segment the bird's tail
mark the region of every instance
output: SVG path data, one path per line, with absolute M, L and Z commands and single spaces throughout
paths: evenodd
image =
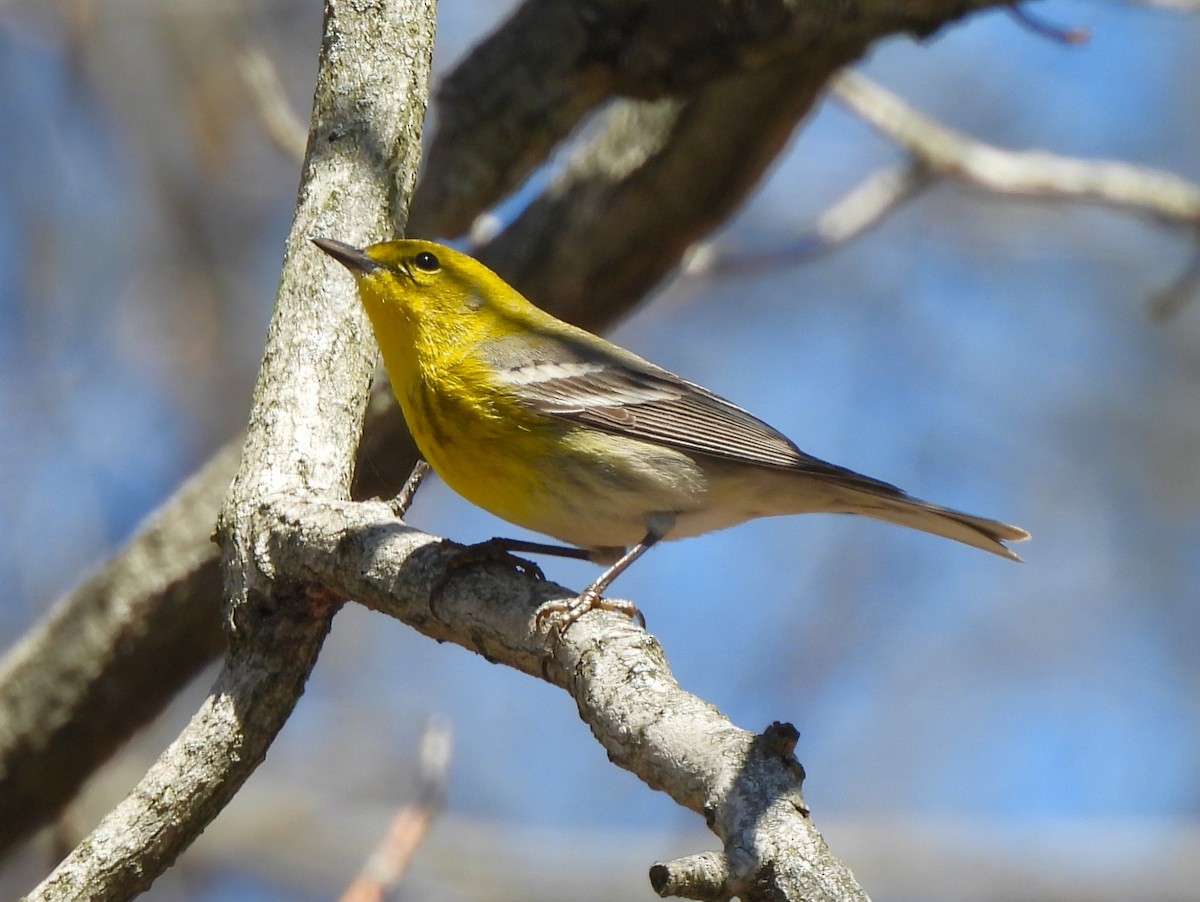
M 1020 557 L 1006 546 L 1004 542 L 1018 542 L 1030 538 L 1029 533 L 1024 529 L 998 521 L 968 514 L 927 502 L 904 494 L 879 491 L 853 486 L 842 486 L 839 494 L 843 495 L 846 512 L 854 512 L 958 541 L 1016 561 L 1021 561 Z

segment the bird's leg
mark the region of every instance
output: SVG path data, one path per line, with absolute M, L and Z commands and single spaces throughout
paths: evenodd
M 555 545 L 508 538 L 496 537 L 483 542 L 461 547 L 447 563 L 445 571 L 431 587 L 430 600 L 431 610 L 450 579 L 463 567 L 484 562 L 496 562 L 504 564 L 523 574 L 544 581 L 544 574 L 537 564 L 514 555 L 514 551 L 588 560 L 591 553 L 586 549 Z
M 468 546 L 467 550 L 474 548 L 486 547 L 491 554 L 500 555 L 508 554 L 511 558 L 511 552 L 517 552 L 547 555 L 580 560 L 590 560 L 591 552 L 587 549 L 569 546 L 562 546 L 516 539 L 497 537 L 474 546 Z
M 540 606 L 535 614 L 535 623 L 539 628 L 548 619 L 554 618 L 553 635 L 559 637 L 576 621 L 586 613 L 597 608 L 624 614 L 645 627 L 645 618 L 635 605 L 626 601 L 609 601 L 602 598 L 602 593 L 619 575 L 663 537 L 665 530 L 652 528 L 639 543 L 631 547 L 576 598 L 549 602 Z
M 413 469 L 400 491 L 391 501 L 389 505 L 397 518 L 403 519 L 412 503 L 417 490 L 425 477 L 431 469 L 428 463 L 422 459 L 417 459 Z

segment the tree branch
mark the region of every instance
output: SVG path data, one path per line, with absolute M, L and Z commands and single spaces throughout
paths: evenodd
M 750 252 L 724 247 L 716 242 L 705 242 L 692 248 L 683 266 L 683 274 L 697 277 L 720 276 L 773 268 L 783 264 L 793 264 L 833 250 L 870 230 L 896 208 L 918 194 L 931 183 L 931 173 L 920 161 L 911 160 L 906 163 L 877 170 L 823 212 L 811 229 L 781 246 L 760 251 Z
M 451 734 L 448 726 L 436 721 L 427 723 L 422 734 L 419 758 L 419 782 L 416 799 L 398 811 L 388 830 L 360 872 L 347 887 L 338 902 L 384 902 L 400 883 L 428 834 L 434 819 L 443 807 L 451 747 Z
M 305 587 L 265 555 L 274 525 L 273 505 L 281 498 L 347 497 L 376 352 L 359 302 L 322 256 L 308 246 L 309 235 L 328 228 L 355 241 L 391 232 L 392 197 L 398 195 L 402 218 L 417 167 L 433 37 L 433 0 L 376 3 L 361 12 L 339 0 L 327 0 L 325 28 L 304 172 L 240 468 L 227 497 L 219 524 L 233 631 L 224 667 L 206 703 L 136 788 L 32 894 L 31 899 L 124 899 L 144 890 L 216 816 L 259 763 L 296 703 L 341 597 Z
M 413 205 L 411 223 L 415 235 L 457 235 L 466 231 L 474 218 L 516 188 L 589 113 L 610 98 L 689 101 L 726 79 L 782 67 L 799 77 L 794 93 L 812 95 L 837 68 L 862 54 L 871 41 L 900 31 L 924 36 L 966 13 L 997 4 L 989 0 L 953 4 L 939 0 L 897 3 L 892 0 L 856 0 L 836 5 L 780 0 L 751 0 L 732 5 L 724 0 L 605 0 L 584 4 L 568 0 L 528 0 L 447 77 L 438 91 L 439 127 L 430 144 L 428 167 Z M 712 119 L 705 137 L 723 144 L 722 130 L 741 135 L 743 148 L 748 135 Z M 746 91 L 741 99 L 757 106 L 769 101 Z
M 147 889 L 224 807 L 264 755 L 272 737 L 295 703 L 296 686 L 304 684 L 337 606 L 319 597 L 299 599 L 270 612 L 269 628 L 245 630 L 249 639 L 239 641 L 231 652 L 240 666 L 223 670 L 208 698 L 189 724 L 140 781 L 137 788 L 27 897 L 30 902 L 57 900 L 126 900 Z
M 861 74 L 846 70 L 833 79 L 831 95 L 871 125 L 911 153 L 907 162 L 875 172 L 822 214 L 812 229 L 779 247 L 748 253 L 707 243 L 694 248 L 685 266 L 686 275 L 720 275 L 800 262 L 856 238 L 940 178 L 954 179 L 991 192 L 1031 197 L 1096 202 L 1119 209 L 1150 215 L 1164 223 L 1191 228 L 1197 245 L 1197 256 L 1171 284 L 1157 293 L 1150 305 L 1152 315 L 1162 320 L 1177 311 L 1195 290 L 1200 276 L 1200 185 L 1172 173 L 1120 162 L 1075 159 L 1040 151 L 1015 151 L 998 148 L 962 134 L 924 114 Z
M 589 310 L 625 313 L 678 264 L 688 248 L 718 225 L 744 201 L 834 73 L 863 54 L 873 40 L 899 32 L 927 34 L 958 17 L 993 4 L 985 0 L 958 6 L 934 0 L 903 4 L 866 0 L 836 7 L 782 1 L 741 4 L 746 20 L 730 23 L 720 13 L 726 4 L 689 4 L 685 15 L 673 4 L 611 2 L 580 6 L 622 35 L 622 51 L 614 52 L 602 27 L 585 39 L 562 41 L 562 18 L 580 14 L 568 0 L 530 0 L 449 75 L 439 96 L 439 124 L 413 205 L 412 232 L 419 235 L 454 235 L 468 228 L 473 218 L 519 186 L 552 145 L 580 123 L 586 113 L 614 97 L 591 137 L 584 141 L 551 186 L 508 229 L 477 251 L 479 256 L 522 291 L 559 316 L 585 326 Z M 728 30 L 729 49 L 704 63 L 691 55 Z M 547 85 L 529 76 L 530 59 L 551 73 Z M 688 23 L 679 34 L 662 25 L 667 21 Z
M 456 570 L 431 608 L 430 597 L 458 548 L 402 524 L 384 503 L 298 502 L 278 505 L 268 554 L 277 568 L 394 617 L 433 638 L 453 642 L 489 659 L 545 679 L 570 691 L 582 716 L 613 762 L 702 816 L 723 843 L 726 897 L 732 891 L 744 899 L 865 900 L 847 867 L 831 855 L 811 820 L 801 794 L 803 770 L 793 756 L 795 729 L 777 723 L 758 736 L 736 728 L 710 704 L 683 690 L 673 678 L 658 641 L 621 615 L 596 611 L 571 626 L 546 661 L 546 635 L 535 627 L 535 613 L 542 604 L 575 596 L 571 590 L 518 574 L 498 564 Z M 674 875 L 666 885 L 695 888 L 696 883 Z M 656 866 L 678 876 L 684 864 Z
M 173 498 L 142 525 L 133 540 L 65 598 L 6 657 L 0 667 L 0 848 L 6 848 L 55 816 L 75 794 L 85 777 L 106 760 L 126 738 L 156 715 L 205 664 L 219 655 L 226 645 L 217 613 L 221 582 L 217 550 L 210 540 L 220 501 L 232 479 L 240 454 L 240 441 L 223 449 L 177 491 Z
M 1069 158 L 1042 151 L 1013 151 L 996 148 L 962 134 L 925 115 L 896 96 L 858 73 L 845 71 L 833 82 L 832 95 L 885 135 L 908 149 L 932 172 L 967 182 L 994 192 L 1052 198 L 1092 201 L 1154 216 L 1166 222 L 1200 229 L 1200 186 L 1171 172 L 1145 168 L 1117 161 L 1094 161 Z

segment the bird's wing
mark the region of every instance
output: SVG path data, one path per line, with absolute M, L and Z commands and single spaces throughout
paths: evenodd
M 586 424 L 617 434 L 733 461 L 805 472 L 885 495 L 904 495 L 898 488 L 807 455 L 781 433 L 748 412 L 713 393 L 630 354 L 627 361 L 591 348 L 555 345 L 553 354 L 527 362 L 499 366 L 498 373 L 523 406 L 538 412 Z

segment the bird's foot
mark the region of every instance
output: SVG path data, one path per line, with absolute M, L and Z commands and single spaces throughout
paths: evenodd
M 603 598 L 596 590 L 589 588 L 577 597 L 547 602 L 540 606 L 535 613 L 535 628 L 539 630 L 550 620 L 549 636 L 552 641 L 560 638 L 568 628 L 588 612 L 598 609 L 623 614 L 644 628 L 646 624 L 644 616 L 638 608 L 631 602 L 623 600 L 611 600 Z

